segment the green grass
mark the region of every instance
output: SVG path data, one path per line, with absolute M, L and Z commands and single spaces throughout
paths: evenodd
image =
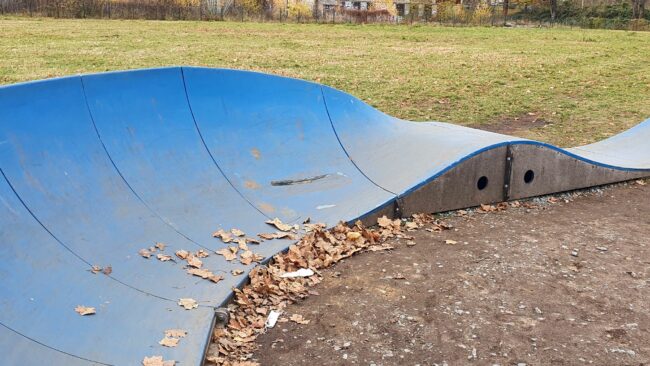
M 437 120 L 472 126 L 493 125 L 533 113 L 549 122 L 546 127 L 520 130 L 517 134 L 565 146 L 575 145 L 599 140 L 630 127 L 650 116 L 650 33 L 571 29 L 489 28 L 369 25 L 365 26 L 280 24 L 275 23 L 187 22 L 5 18 L 0 21 L 0 84 L 78 73 L 171 65 L 195 65 L 250 69 L 318 81 L 354 94 L 383 111 L 402 118 L 416 120 Z

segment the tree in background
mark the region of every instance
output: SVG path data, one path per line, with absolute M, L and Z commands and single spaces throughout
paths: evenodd
M 393 0 L 376 0 L 371 3 L 371 9 L 374 10 L 384 10 L 388 11 L 390 15 L 396 15 L 396 8 L 393 2 Z
M 310 18 L 312 15 L 312 10 L 306 3 L 299 1 L 288 4 L 288 16 L 293 19 L 300 21 Z
M 558 5 L 558 4 L 557 0 L 549 0 L 550 10 L 551 22 L 555 22 L 557 17 Z
M 633 18 L 636 19 L 642 19 L 644 16 L 645 8 L 645 4 L 646 0 L 632 0 L 632 6 Z
M 265 18 L 272 17 L 273 12 L 273 8 L 274 2 L 271 0 L 238 0 L 241 4 L 247 13 L 252 14 L 257 14 L 261 15 Z

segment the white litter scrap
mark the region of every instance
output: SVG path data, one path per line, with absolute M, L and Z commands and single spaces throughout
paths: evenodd
M 308 268 L 303 268 L 293 272 L 286 272 L 279 277 L 284 278 L 292 278 L 303 277 L 307 277 L 311 276 L 315 274 L 314 271 Z
M 279 317 L 282 313 L 274 310 L 271 310 L 265 323 L 265 326 L 268 328 L 273 328 L 277 322 L 277 321 Z

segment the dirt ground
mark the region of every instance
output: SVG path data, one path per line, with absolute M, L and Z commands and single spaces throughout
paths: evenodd
M 510 208 L 502 212 L 454 214 L 447 219 L 455 228 L 439 233 L 427 232 L 426 227 L 413 232 L 415 245 L 403 239 L 392 242 L 395 250 L 360 254 L 343 261 L 322 273 L 324 281 L 313 289 L 319 293 L 287 308 L 284 317 L 299 313 L 311 322 L 306 325 L 283 321 L 258 339 L 260 348 L 254 357 L 263 365 L 520 365 L 650 365 L 650 184 L 629 183 L 611 187 L 564 195 L 554 204 L 543 198 L 531 201 L 537 208 Z

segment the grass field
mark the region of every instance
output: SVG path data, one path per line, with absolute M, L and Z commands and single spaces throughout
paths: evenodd
M 426 26 L 259 24 L 254 23 L 36 19 L 26 18 L 0 18 L 0 83 L 4 84 L 68 74 L 171 65 L 195 65 L 249 69 L 319 81 L 354 94 L 387 113 L 413 120 L 437 120 L 472 126 L 513 125 L 515 134 L 567 146 L 595 141 L 630 127 L 650 116 L 650 33 L 575 29 L 457 28 Z M 533 119 L 539 119 L 535 124 L 526 125 Z

